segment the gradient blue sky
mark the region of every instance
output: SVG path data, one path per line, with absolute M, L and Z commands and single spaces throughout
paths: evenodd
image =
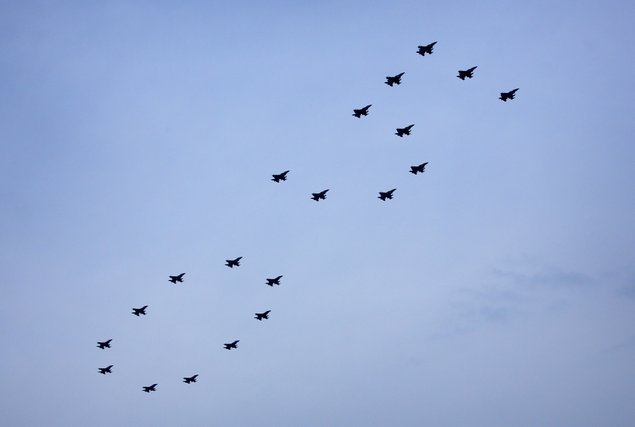
M 1 266 L 0 331 L 0 424 L 9 426 L 168 425 L 193 426 L 402 426 L 631 427 L 635 418 L 635 244 L 633 58 L 635 6 L 625 1 L 343 2 L 41 2 L 0 2 L 0 206 Z M 416 55 L 417 45 L 438 41 L 432 57 Z M 458 81 L 456 70 L 478 65 L 473 80 Z M 383 78 L 404 71 L 403 85 L 389 89 Z M 351 109 L 373 103 L 368 118 L 355 119 Z M 415 122 L 411 137 L 397 138 L 393 129 Z M 498 101 L 499 92 L 519 87 L 515 101 Z M 269 175 L 291 169 L 286 183 L 272 184 Z M 309 193 L 330 187 L 327 200 L 316 204 Z M 430 162 L 424 175 L 408 174 L 409 165 Z M 376 193 L 396 187 L 395 199 L 382 203 Z M 240 269 L 227 269 L 224 259 L 244 256 Z M 172 286 L 166 276 L 186 272 L 184 285 Z M 130 308 L 148 304 L 148 316 L 136 319 Z M 256 322 L 252 313 L 272 309 L 270 321 Z M 284 275 L 280 287 L 266 287 L 264 278 Z M 98 350 L 95 341 L 113 338 L 112 350 Z M 240 338 L 239 350 L 224 351 L 221 344 Z M 180 379 L 196 372 L 200 382 L 187 386 Z M 140 387 L 158 382 L 157 393 L 143 394 Z M 96 368 L 114 364 L 113 375 L 99 375 Z

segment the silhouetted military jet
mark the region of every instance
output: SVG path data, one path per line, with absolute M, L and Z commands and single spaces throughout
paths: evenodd
M 270 312 L 270 310 L 268 310 L 262 313 L 255 313 L 255 319 L 260 320 L 260 321 L 264 319 L 268 319 L 268 315 Z
M 434 42 L 424 46 L 418 46 L 418 51 L 417 53 L 423 56 L 425 56 L 426 53 L 431 54 L 433 53 L 433 49 L 434 45 L 438 42 Z
M 280 279 L 284 276 L 280 275 L 275 278 L 271 279 L 267 278 L 266 280 L 267 282 L 266 284 L 273 287 L 274 283 L 276 285 L 280 285 Z
M 110 345 L 110 341 L 111 343 L 112 339 L 110 339 L 104 342 L 97 342 L 98 345 L 97 345 L 100 349 L 111 348 Z
M 104 368 L 98 368 L 99 372 L 100 373 L 105 375 L 107 373 L 112 373 L 111 370 L 111 368 L 115 365 L 110 365 Z
M 196 374 L 190 377 L 184 377 L 183 379 L 185 383 L 189 384 L 193 382 L 196 382 L 196 377 L 197 379 L 198 374 Z
M 144 392 L 148 393 L 152 391 L 156 391 L 155 386 L 156 388 L 157 384 L 154 384 L 150 386 L 146 386 L 142 387 L 142 388 Z
M 225 265 L 231 268 L 232 268 L 235 266 L 240 266 L 240 261 L 242 258 L 243 257 L 239 257 L 233 260 L 226 260 L 226 264 Z
M 231 350 L 232 348 L 237 349 L 237 343 L 240 341 L 238 340 L 235 341 L 231 343 L 226 343 L 224 344 L 224 348 L 228 350 Z
M 176 276 L 169 276 L 169 281 L 175 284 L 178 282 L 183 282 L 183 277 L 185 274 L 186 273 L 182 273 Z
M 326 189 L 321 192 L 317 193 L 312 193 L 312 197 L 311 198 L 316 201 L 318 201 L 321 199 L 325 200 L 326 196 L 326 194 L 329 190 L 330 189 Z
M 131 309 L 133 310 L 132 314 L 133 314 L 136 316 L 142 315 L 146 315 L 146 313 L 145 311 L 148 306 L 147 305 L 140 308 L 135 308 Z
M 519 90 L 519 87 L 508 92 L 504 92 L 500 93 L 500 95 L 499 99 L 500 99 L 505 102 L 509 99 L 514 99 L 516 91 Z
M 403 72 L 399 74 L 392 77 L 388 76 L 387 75 L 386 80 L 385 84 L 386 84 L 392 87 L 394 84 L 399 85 L 400 85 L 401 81 L 401 77 L 406 73 Z
M 465 78 L 470 78 L 470 80 L 473 76 L 473 71 L 478 67 L 476 66 L 472 67 L 467 70 L 460 70 L 458 71 L 459 75 L 457 77 L 462 80 L 465 80 Z
M 378 198 L 379 198 L 383 201 L 385 201 L 387 199 L 391 199 L 393 198 L 393 194 L 396 189 L 392 189 L 386 192 L 379 192 L 379 194 Z
M 367 116 L 368 114 L 368 109 L 373 105 L 371 104 L 368 105 L 360 109 L 354 109 L 353 112 L 354 110 L 353 116 L 358 117 L 356 118 L 361 118 L 361 116 Z
M 410 169 L 410 173 L 417 175 L 415 174 L 419 173 L 423 173 L 428 162 L 425 162 L 417 166 L 411 166 Z
M 410 135 L 410 132 L 414 124 L 412 124 L 403 128 L 397 128 L 396 131 L 395 135 L 402 137 L 405 135 Z
M 273 174 L 272 177 L 274 178 L 270 179 L 275 182 L 286 181 L 286 176 L 289 171 L 290 170 L 288 170 L 278 174 Z

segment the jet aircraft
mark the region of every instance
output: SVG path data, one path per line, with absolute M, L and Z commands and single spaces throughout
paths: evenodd
M 105 375 L 107 373 L 112 373 L 111 370 L 111 368 L 115 365 L 110 365 L 104 368 L 98 368 L 99 372 L 100 373 Z
M 226 264 L 225 265 L 231 268 L 240 266 L 240 261 L 242 258 L 242 256 L 232 260 L 226 260 Z
M 466 70 L 459 70 L 458 73 L 459 73 L 457 77 L 462 80 L 465 80 L 465 78 L 473 78 L 473 73 L 477 66 L 475 66 Z
M 428 162 L 425 162 L 421 164 L 416 166 L 411 166 L 410 169 L 410 173 L 417 175 L 415 174 L 419 173 L 423 173 Z
M 288 170 L 278 174 L 273 174 L 272 177 L 274 178 L 270 179 L 275 182 L 286 181 L 286 176 L 289 171 L 290 170 Z
M 438 42 L 434 42 L 424 46 L 418 46 L 418 50 L 417 53 L 423 56 L 425 56 L 426 53 L 430 55 L 433 53 L 433 49 L 434 45 Z
M 400 85 L 401 83 L 401 78 L 405 73 L 403 72 L 401 73 L 391 77 L 389 76 L 386 77 L 386 82 L 384 83 L 388 85 L 391 87 L 396 84 L 396 85 Z
M 271 279 L 267 278 L 267 282 L 266 284 L 273 287 L 274 283 L 276 285 L 280 285 L 280 279 L 284 276 L 280 275 L 275 278 Z
M 174 276 L 169 276 L 169 281 L 175 284 L 178 282 L 183 282 L 183 277 L 185 274 L 186 273 L 181 273 L 181 274 Z
M 146 386 L 142 387 L 143 391 L 147 393 L 149 393 L 153 391 L 156 391 L 156 388 L 157 384 L 154 384 L 150 386 Z
M 237 349 L 237 343 L 240 341 L 238 340 L 235 341 L 231 343 L 225 343 L 224 346 L 225 349 L 230 350 L 233 348 L 233 349 Z
M 505 102 L 509 99 L 514 99 L 516 91 L 520 88 L 516 88 L 508 92 L 504 92 L 500 93 L 500 95 L 499 99 L 500 99 Z
M 317 193 L 312 193 L 312 197 L 311 198 L 316 201 L 319 201 L 320 199 L 325 200 L 326 196 L 326 194 L 329 190 L 330 189 L 326 189 L 321 192 Z
M 379 192 L 379 194 L 378 198 L 379 198 L 383 201 L 385 201 L 387 199 L 391 199 L 393 198 L 393 194 L 396 189 L 392 189 L 386 192 Z
M 411 130 L 414 125 L 415 124 L 412 124 L 403 128 L 397 128 L 396 131 L 395 135 L 402 137 L 405 135 L 410 135 Z
M 360 109 L 354 109 L 353 112 L 353 116 L 358 117 L 356 118 L 361 118 L 361 116 L 367 116 L 368 114 L 368 109 L 373 105 L 371 104 L 368 105 Z
M 269 319 L 268 316 L 271 310 L 268 310 L 262 313 L 255 313 L 255 319 L 261 321 L 264 319 Z
M 108 340 L 103 342 L 97 342 L 98 345 L 97 345 L 100 349 L 111 348 L 110 346 L 110 342 L 113 340 L 111 339 Z
M 189 384 L 193 382 L 196 382 L 196 377 L 197 379 L 198 374 L 196 374 L 190 377 L 184 377 L 183 379 L 185 383 Z
M 146 313 L 145 311 L 148 306 L 146 305 L 140 308 L 135 308 L 131 309 L 133 310 L 132 314 L 133 314 L 136 316 L 142 315 L 146 315 Z

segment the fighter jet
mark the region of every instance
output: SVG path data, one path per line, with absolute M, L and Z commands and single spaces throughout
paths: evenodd
M 389 86 L 393 87 L 394 84 L 399 85 L 400 85 L 401 81 L 401 77 L 406 73 L 403 72 L 399 74 L 392 77 L 388 76 L 387 75 L 385 84 L 389 85 Z
M 157 384 L 154 384 L 150 386 L 146 386 L 142 387 L 142 388 L 144 392 L 148 393 L 152 391 L 156 391 L 155 386 L 156 388 Z
M 225 265 L 231 268 L 232 268 L 235 266 L 240 266 L 240 261 L 242 258 L 243 257 L 239 257 L 233 260 L 226 260 L 226 264 Z
M 146 313 L 145 311 L 148 306 L 146 305 L 140 308 L 135 308 L 131 309 L 133 310 L 132 314 L 133 314 L 136 316 L 142 315 L 146 315 Z
M 385 201 L 387 199 L 391 199 L 393 198 L 393 194 L 396 189 L 392 189 L 386 192 L 379 192 L 379 194 L 378 198 L 379 198 L 383 201 Z
M 278 174 L 273 174 L 272 177 L 274 178 L 270 179 L 275 182 L 286 181 L 286 176 L 289 171 L 290 170 L 288 170 Z
M 233 348 L 233 349 L 237 349 L 237 343 L 240 341 L 238 340 L 235 341 L 231 343 L 225 343 L 224 346 L 225 349 L 230 350 Z
M 272 287 L 273 287 L 274 283 L 276 285 L 280 285 L 280 279 L 284 276 L 280 275 L 275 278 L 271 279 L 267 278 L 266 280 L 267 282 L 266 284 Z
M 367 116 L 368 114 L 368 109 L 373 105 L 371 104 L 368 105 L 360 109 L 356 109 L 352 110 L 355 112 L 352 115 L 358 118 L 361 118 L 361 116 Z
M 259 320 L 260 321 L 264 319 L 269 319 L 268 316 L 270 312 L 270 310 L 268 310 L 262 313 L 255 313 L 255 319 Z
M 184 377 L 183 379 L 185 383 L 189 384 L 193 382 L 196 382 L 196 377 L 197 379 L 198 374 L 196 374 L 190 377 Z
M 516 88 L 508 92 L 504 92 L 500 93 L 500 95 L 499 99 L 500 99 L 505 102 L 509 99 L 514 99 L 516 91 L 520 88 Z
M 425 162 L 417 166 L 411 166 L 410 169 L 410 173 L 417 175 L 415 174 L 419 173 L 423 173 L 428 162 Z
M 426 53 L 431 55 L 433 53 L 433 49 L 434 45 L 438 42 L 434 42 L 424 46 L 418 46 L 418 51 L 417 53 L 423 56 L 425 56 Z
M 182 273 L 176 276 L 169 276 L 169 281 L 175 284 L 178 282 L 183 282 L 183 277 L 185 274 L 186 273 Z
M 321 192 L 317 193 L 312 193 L 312 197 L 311 198 L 316 201 L 319 201 L 320 199 L 325 200 L 326 196 L 326 194 L 329 190 L 330 189 L 326 189 Z
M 111 368 L 115 365 L 110 365 L 104 368 L 98 368 L 99 372 L 100 373 L 105 375 L 107 373 L 112 373 L 111 370 Z
M 398 131 L 394 134 L 402 138 L 405 135 L 410 135 L 410 132 L 414 124 L 412 124 L 403 128 L 397 128 L 396 131 Z
M 465 80 L 465 78 L 470 78 L 470 80 L 473 76 L 473 71 L 478 67 L 476 66 L 472 67 L 467 70 L 460 70 L 458 71 L 459 75 L 457 77 L 462 80 Z
M 113 340 L 111 339 L 108 340 L 103 342 L 97 342 L 98 345 L 97 345 L 100 349 L 111 348 L 110 346 L 110 342 Z

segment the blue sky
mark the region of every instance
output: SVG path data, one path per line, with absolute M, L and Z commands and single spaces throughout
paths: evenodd
M 4 2 L 0 3 L 0 145 L 0 217 L 2 288 L 0 303 L 0 424 L 17 426 L 154 425 L 402 426 L 632 426 L 635 385 L 635 273 L 633 139 L 633 6 L 622 2 L 409 2 L 245 2 Z M 438 41 L 432 56 L 416 55 L 417 45 Z M 389 89 L 384 77 L 405 71 L 402 85 Z M 456 71 L 477 65 L 473 80 L 459 81 Z M 368 118 L 354 119 L 351 109 L 372 104 Z M 498 94 L 518 87 L 517 99 L 503 104 Z M 410 137 L 397 138 L 394 129 L 415 123 Z M 331 188 L 326 200 L 315 204 L 309 193 Z M 276 185 L 269 177 L 289 168 L 288 181 Z M 376 194 L 397 187 L 393 201 L 380 202 Z M 225 268 L 224 259 L 244 256 L 239 269 Z M 408 174 L 409 166 L 429 162 L 424 175 Z M 186 271 L 184 285 L 172 286 L 166 278 Z M 280 287 L 266 287 L 265 278 L 284 274 Z M 147 317 L 132 317 L 130 308 L 149 305 Z M 252 313 L 271 309 L 271 319 L 258 323 Z M 114 339 L 110 350 L 96 349 L 96 341 Z M 197 373 L 200 382 L 185 386 L 180 379 Z M 238 350 L 222 350 L 223 343 L 240 339 Z M 112 375 L 99 375 L 96 368 L 114 364 Z M 141 387 L 158 382 L 157 393 L 141 393 Z

